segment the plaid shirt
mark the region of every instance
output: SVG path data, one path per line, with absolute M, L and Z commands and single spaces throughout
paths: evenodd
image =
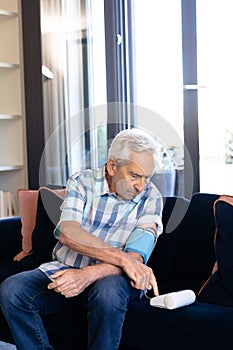
M 162 231 L 162 223 L 161 219 L 162 207 L 162 199 L 161 195 L 155 186 L 150 181 L 143 191 L 136 196 L 133 200 L 124 200 L 120 198 L 114 193 L 109 192 L 109 188 L 105 175 L 105 166 L 97 171 L 89 170 L 81 171 L 75 174 L 68 180 L 67 185 L 66 197 L 61 208 L 62 209 L 61 218 L 55 230 L 55 236 L 59 239 L 60 232 L 59 228 L 62 221 L 68 221 L 73 220 L 79 222 L 82 228 L 118 249 L 123 250 L 128 239 L 132 231 L 141 224 L 152 223 L 158 223 L 157 232 L 159 235 Z M 53 253 L 54 262 L 46 263 L 40 266 L 40 269 L 48 275 L 60 268 L 70 267 L 81 268 L 98 262 L 93 259 L 82 255 L 67 247 L 58 242 L 55 247 Z

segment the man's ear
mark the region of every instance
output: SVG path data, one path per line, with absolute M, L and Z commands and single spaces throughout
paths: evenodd
M 107 171 L 110 176 L 114 176 L 116 171 L 116 164 L 114 159 L 113 158 L 109 158 L 111 159 L 108 159 L 107 164 Z

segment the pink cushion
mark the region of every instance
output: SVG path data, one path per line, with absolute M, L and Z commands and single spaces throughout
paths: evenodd
M 19 203 L 20 212 L 22 227 L 21 231 L 22 237 L 22 249 L 25 253 L 29 253 L 32 250 L 31 237 L 32 232 L 35 225 L 36 219 L 37 204 L 38 198 L 38 190 L 27 190 L 21 189 L 17 192 Z
M 31 239 L 33 230 L 35 226 L 36 220 L 37 206 L 39 190 L 19 189 L 17 192 L 19 203 L 20 212 L 22 227 L 21 231 L 22 237 L 22 251 L 15 256 L 14 259 L 16 261 L 20 261 L 24 257 L 31 253 L 32 249 L 32 243 Z M 64 198 L 65 193 L 65 189 L 55 189 L 50 191 L 57 193 L 56 194 L 61 197 Z

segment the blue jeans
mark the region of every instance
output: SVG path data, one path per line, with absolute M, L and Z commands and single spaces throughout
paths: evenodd
M 13 335 L 18 350 L 38 349 L 54 349 L 50 344 L 40 315 L 54 313 L 67 307 L 69 303 L 74 302 L 74 298 L 66 298 L 60 294 L 47 289 L 47 286 L 50 281 L 45 274 L 38 269 L 30 271 L 22 272 L 7 278 L 1 285 L 0 290 L 0 303 Z M 94 350 L 110 350 L 118 349 L 120 343 L 123 325 L 127 308 L 128 302 L 139 299 L 142 291 L 132 288 L 127 277 L 123 276 L 109 276 L 98 281 L 89 287 L 87 300 L 88 312 L 88 337 L 89 349 Z

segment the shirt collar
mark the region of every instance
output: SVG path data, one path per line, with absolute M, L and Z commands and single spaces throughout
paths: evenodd
M 96 186 L 95 191 L 97 195 L 97 196 L 101 196 L 109 193 L 109 187 L 106 178 L 106 171 L 105 164 L 104 166 L 97 170 L 96 177 Z

